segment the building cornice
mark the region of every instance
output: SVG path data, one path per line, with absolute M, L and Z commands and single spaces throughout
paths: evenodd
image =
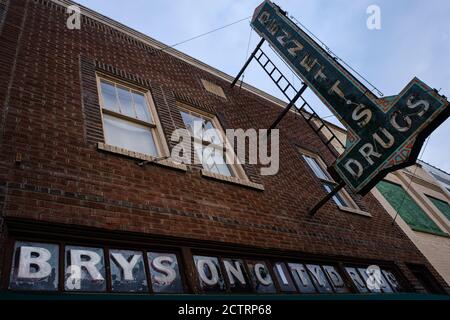
M 207 72 L 231 84 L 234 79 L 234 77 L 207 64 L 165 44 L 153 38 L 108 17 L 75 2 L 70 0 L 47 0 L 67 8 L 72 5 L 77 5 L 81 10 L 81 14 L 87 17 L 110 27 L 152 47 L 158 50 L 162 50 L 166 53 L 202 70 Z M 287 104 L 286 102 L 245 82 L 239 80 L 236 85 L 247 91 L 260 97 L 271 103 L 278 105 L 280 107 L 284 108 Z M 334 124 L 325 120 L 322 120 L 328 125 L 339 130 L 345 130 Z M 291 112 L 295 112 L 293 109 Z

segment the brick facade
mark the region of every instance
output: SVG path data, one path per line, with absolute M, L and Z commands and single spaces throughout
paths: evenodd
M 281 110 L 279 105 L 245 89 L 231 88 L 228 81 L 149 45 L 94 19 L 83 16 L 81 30 L 67 30 L 65 8 L 48 0 L 16 0 L 6 2 L 7 10 L 4 23 L 0 25 L 0 203 L 2 225 L 1 232 L 2 246 L 8 235 L 8 218 L 37 220 L 48 223 L 93 227 L 104 230 L 117 230 L 142 234 L 166 236 L 234 245 L 246 245 L 263 250 L 288 251 L 295 255 L 325 256 L 391 262 L 398 267 L 414 289 L 420 291 L 420 286 L 406 264 L 425 265 L 445 287 L 444 282 L 371 194 L 354 199 L 371 217 L 341 211 L 330 201 L 313 217 L 308 216 L 307 210 L 326 194 L 320 184 L 299 155 L 298 147 L 318 153 L 329 165 L 335 158 L 302 119 L 290 113 L 280 124 L 280 170 L 276 176 L 260 176 L 258 165 L 245 165 L 244 169 L 250 181 L 265 186 L 263 191 L 202 176 L 199 166 L 188 167 L 186 171 L 152 164 L 138 167 L 136 159 L 99 151 L 96 144 L 104 141 L 95 78 L 95 72 L 102 72 L 150 90 L 169 146 L 171 131 L 183 126 L 176 102 L 181 101 L 216 115 L 224 128 L 267 128 Z M 223 99 L 205 90 L 202 79 L 221 86 L 227 98 Z

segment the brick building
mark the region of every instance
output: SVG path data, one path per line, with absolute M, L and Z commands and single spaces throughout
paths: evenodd
M 280 124 L 280 154 L 279 173 L 271 176 L 260 175 L 261 165 L 187 165 L 176 163 L 168 156 L 176 143 L 170 140 L 176 128 L 188 128 L 194 119 L 221 130 L 232 128 L 267 128 L 286 104 L 246 84 L 230 89 L 231 77 L 173 49 L 160 50 L 163 44 L 86 8 L 82 8 L 81 30 L 67 29 L 67 0 L 0 0 L 0 127 L 1 291 L 82 292 L 200 293 L 205 292 L 312 293 L 424 292 L 425 288 L 441 293 L 450 292 L 447 284 L 370 193 L 362 198 L 343 191 L 311 218 L 306 211 L 322 198 L 333 182 L 324 169 L 337 156 L 324 146 L 314 131 L 292 111 Z M 380 286 L 370 287 L 369 264 L 380 267 Z M 418 269 L 423 273 L 423 277 L 415 277 Z
M 418 161 L 416 165 L 407 168 L 388 175 L 372 192 L 398 224 L 446 281 L 450 284 L 450 196 L 448 188 L 450 180 L 449 174 L 422 161 Z

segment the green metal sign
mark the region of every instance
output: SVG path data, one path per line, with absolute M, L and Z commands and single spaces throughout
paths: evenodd
M 348 133 L 345 151 L 332 166 L 330 171 L 341 179 L 356 193 L 365 194 L 388 173 L 414 163 L 425 139 L 433 130 L 450 116 L 449 102 L 417 78 L 413 79 L 399 95 L 381 99 L 376 96 L 350 73 L 310 37 L 287 17 L 284 11 L 270 1 L 264 1 L 255 11 L 251 24 L 254 30 L 270 44 L 302 79 L 329 108 L 344 125 Z

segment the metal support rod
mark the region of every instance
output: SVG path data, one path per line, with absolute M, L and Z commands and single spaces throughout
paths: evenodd
M 249 57 L 248 59 L 231 84 L 231 88 L 234 87 L 234 86 L 243 73 L 262 45 L 265 40 L 264 38 L 261 38 L 260 42 L 258 44 L 255 49 Z
M 272 129 L 274 129 L 287 113 L 292 107 L 295 103 L 300 97 L 306 89 L 307 87 L 306 83 L 304 83 L 300 90 L 297 93 L 294 97 L 285 108 L 278 116 L 277 118 L 269 128 L 268 131 L 267 136 L 269 136 L 271 132 Z
M 345 182 L 343 181 L 342 181 L 332 189 L 330 193 L 329 193 L 322 199 L 311 209 L 308 212 L 309 215 L 313 216 L 324 204 L 336 194 L 345 186 Z

